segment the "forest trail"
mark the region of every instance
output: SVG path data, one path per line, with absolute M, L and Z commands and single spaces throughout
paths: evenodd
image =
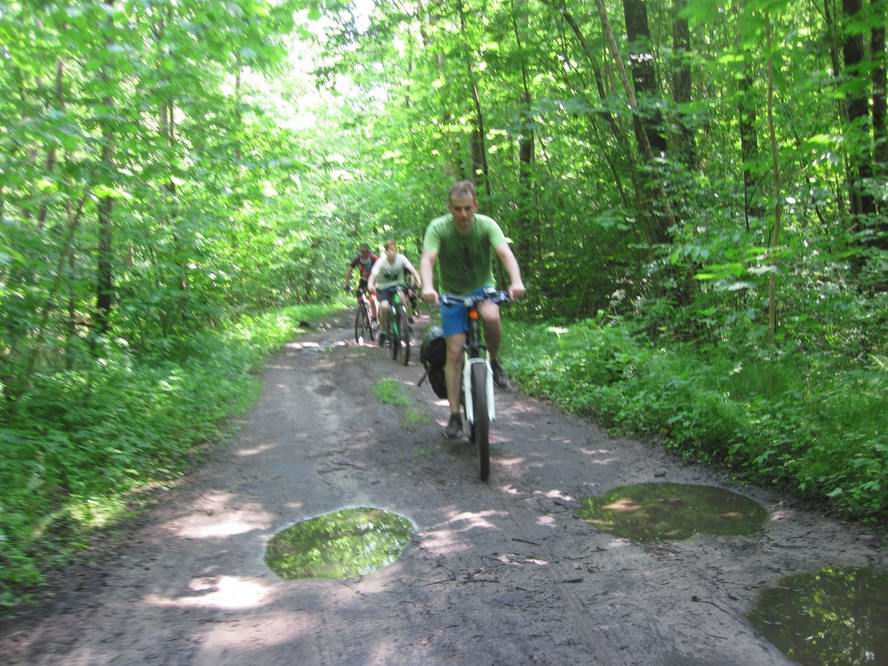
M 356 346 L 345 314 L 326 327 L 286 345 L 265 368 L 263 397 L 233 439 L 213 449 L 207 462 L 138 523 L 127 543 L 100 559 L 101 567 L 74 567 L 53 601 L 36 615 L 2 627 L 0 650 L 5 663 L 42 665 L 159 664 L 229 665 L 300 664 L 781 664 L 789 662 L 744 619 L 759 590 L 785 575 L 815 570 L 828 564 L 887 566 L 888 561 L 860 529 L 806 511 L 767 490 L 735 487 L 716 471 L 681 464 L 655 446 L 609 437 L 594 426 L 513 391 L 498 393 L 498 419 L 492 430 L 492 468 L 489 484 L 479 482 L 474 448 L 440 438 L 447 412 L 427 385 L 416 387 L 422 369 L 397 365 L 374 345 Z M 639 544 L 601 532 L 575 516 L 579 499 L 622 485 L 656 480 L 713 485 L 737 490 L 761 503 L 769 514 L 763 532 L 751 537 L 697 537 L 673 543 Z M 398 562 L 365 577 L 340 581 L 283 581 L 264 564 L 265 545 L 275 533 L 297 521 L 348 506 L 374 506 L 400 513 L 415 523 L 415 538 Z M 427 420 L 405 429 L 399 409 L 374 398 L 373 386 L 384 377 L 396 378 Z

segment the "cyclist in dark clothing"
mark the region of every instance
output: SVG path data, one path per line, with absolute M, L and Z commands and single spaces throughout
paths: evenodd
M 361 244 L 359 248 L 358 254 L 352 259 L 345 277 L 345 287 L 346 291 L 350 290 L 352 274 L 355 268 L 359 268 L 360 278 L 358 292 L 367 292 L 367 283 L 372 269 L 379 257 L 373 254 L 367 244 Z M 373 320 L 378 320 L 378 309 L 375 294 L 369 293 L 370 313 Z

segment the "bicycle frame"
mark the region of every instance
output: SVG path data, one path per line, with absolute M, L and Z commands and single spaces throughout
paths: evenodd
M 463 299 L 463 303 L 467 309 L 467 317 L 468 323 L 464 348 L 464 360 L 462 376 L 462 393 L 465 404 L 466 417 L 470 425 L 474 423 L 474 408 L 471 386 L 471 369 L 474 364 L 483 363 L 487 367 L 485 390 L 487 402 L 489 421 L 494 422 L 496 415 L 494 393 L 493 373 L 486 347 L 483 338 L 483 327 L 477 305 L 482 300 L 492 300 L 498 303 L 509 299 L 504 292 L 492 290 L 480 297 L 471 297 Z M 459 303 L 459 298 L 442 295 L 442 302 Z

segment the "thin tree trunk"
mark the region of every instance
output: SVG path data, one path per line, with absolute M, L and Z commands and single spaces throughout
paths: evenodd
M 535 142 L 534 131 L 528 127 L 532 119 L 532 98 L 529 85 L 529 74 L 520 32 L 527 26 L 526 0 L 512 0 L 512 26 L 521 60 L 522 88 L 522 109 L 521 128 L 519 134 L 519 169 L 520 205 L 516 222 L 519 232 L 518 255 L 523 264 L 529 264 L 532 254 L 532 246 L 538 242 L 536 231 L 532 226 L 530 215 L 533 205 L 533 185 L 532 176 Z
M 687 4 L 687 0 L 673 0 L 673 51 L 674 55 L 673 78 L 673 97 L 678 107 L 677 122 L 679 128 L 677 139 L 679 147 L 679 153 L 685 166 L 692 170 L 696 168 L 696 152 L 693 131 L 681 109 L 681 105 L 691 102 L 692 87 L 691 68 L 688 59 L 688 54 L 690 50 L 690 32 L 688 22 L 681 14 Z
M 872 75 L 873 92 L 872 101 L 872 116 L 874 147 L 875 175 L 879 177 L 888 176 L 888 134 L 886 134 L 886 61 L 888 57 L 886 53 L 885 25 L 882 23 L 872 28 L 871 35 L 871 55 L 874 65 Z M 874 0 L 871 5 L 874 15 L 885 17 L 885 13 L 888 9 L 885 0 Z
M 59 59 L 56 66 L 55 89 L 55 102 L 59 111 L 64 111 L 65 106 L 63 80 L 64 74 L 64 68 L 63 61 Z M 56 163 L 56 148 L 53 144 L 48 150 L 47 154 L 46 169 L 47 175 L 51 175 L 54 172 Z M 44 229 L 48 211 L 48 205 L 46 201 L 43 201 L 38 212 L 38 227 L 41 231 Z
M 874 197 L 865 190 L 864 181 L 870 178 L 872 174 L 870 136 L 868 125 L 869 115 L 867 93 L 867 86 L 862 85 L 853 88 L 848 92 L 846 100 L 848 123 L 846 127 L 846 137 L 850 146 L 850 158 L 852 165 L 852 179 L 851 207 L 856 219 L 854 224 L 855 230 L 861 230 L 863 218 L 874 212 Z M 864 56 L 864 40 L 861 34 L 852 32 L 846 29 L 842 48 L 845 66 L 845 75 L 862 81 L 866 80 L 860 72 Z M 846 25 L 858 17 L 861 10 L 861 0 L 843 0 L 843 8 Z
M 464 53 L 467 76 L 475 112 L 475 126 L 472 139 L 472 150 L 473 170 L 476 177 L 479 171 L 483 177 L 485 190 L 488 196 L 492 195 L 489 170 L 486 151 L 484 118 L 480 101 L 480 97 L 469 45 L 466 41 L 464 45 Z M 461 32 L 464 36 L 466 32 L 465 14 L 462 0 L 457 0 L 457 7 L 460 20 Z
M 636 133 L 644 133 L 656 156 L 665 155 L 667 151 L 667 137 L 663 127 L 662 116 L 658 108 L 649 102 L 658 98 L 658 88 L 656 78 L 646 4 L 644 0 L 623 0 L 624 13 L 631 54 L 630 58 L 633 77 L 639 108 L 636 117 Z
M 780 240 L 782 211 L 781 174 L 773 111 L 774 86 L 773 63 L 773 45 L 772 24 L 770 18 L 766 16 L 766 29 L 768 52 L 768 59 L 767 63 L 768 79 L 767 111 L 774 194 L 774 220 L 769 239 L 769 254 L 775 250 Z M 772 346 L 775 340 L 776 324 L 776 275 L 772 272 L 769 277 L 768 322 L 768 341 Z
M 110 325 L 110 318 L 113 302 L 113 270 L 112 253 L 113 233 L 112 224 L 113 198 L 107 195 L 99 199 L 98 208 L 99 235 L 97 267 L 96 329 L 102 336 L 108 332 Z M 102 147 L 101 154 L 101 163 L 102 179 L 105 184 L 111 184 L 113 180 L 113 132 L 109 120 L 105 119 L 101 124 Z M 108 72 L 110 66 L 106 64 L 101 67 L 99 77 L 107 87 L 110 80 Z M 103 97 L 103 105 L 107 111 L 113 108 L 114 100 L 109 94 Z M 105 5 L 112 6 L 114 0 L 105 0 Z M 107 38 L 106 45 L 111 46 L 111 39 Z M 107 20 L 110 28 L 111 22 L 110 16 Z
M 750 217 L 758 219 L 765 215 L 761 190 L 762 178 L 754 172 L 753 164 L 759 159 L 759 150 L 757 134 L 757 102 L 754 96 L 752 66 L 750 61 L 751 51 L 743 47 L 744 37 L 738 30 L 737 41 L 737 48 L 742 51 L 744 56 L 742 76 L 739 80 L 738 122 L 740 137 L 744 193 L 744 216 L 746 231 L 750 229 Z M 745 3 L 733 4 L 735 19 L 738 19 L 739 13 Z
M 664 216 L 659 215 L 652 204 L 652 199 L 645 196 L 645 200 L 639 202 L 639 210 L 642 218 L 647 218 L 646 209 L 650 208 L 654 219 L 646 222 L 646 230 L 649 240 L 653 243 L 663 243 L 668 241 L 668 227 L 675 224 L 675 220 L 669 200 L 662 186 L 655 177 L 652 189 L 656 190 L 656 194 L 664 208 Z M 639 112 L 637 99 L 633 88 L 630 84 L 604 5 L 603 0 L 596 0 L 596 5 L 602 25 L 603 30 L 631 109 L 636 116 Z M 637 136 L 641 150 L 647 162 L 651 163 L 653 159 L 653 150 L 646 132 L 639 132 Z M 641 186 L 640 190 L 646 189 Z

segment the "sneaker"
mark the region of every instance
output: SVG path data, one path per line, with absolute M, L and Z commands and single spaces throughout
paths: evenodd
M 462 434 L 463 429 L 461 417 L 459 414 L 451 414 L 448 424 L 443 433 L 445 438 L 450 439 L 458 439 Z
M 493 376 L 493 380 L 496 385 L 497 386 L 502 389 L 506 389 L 510 386 L 505 372 L 498 362 L 492 360 L 491 365 Z

